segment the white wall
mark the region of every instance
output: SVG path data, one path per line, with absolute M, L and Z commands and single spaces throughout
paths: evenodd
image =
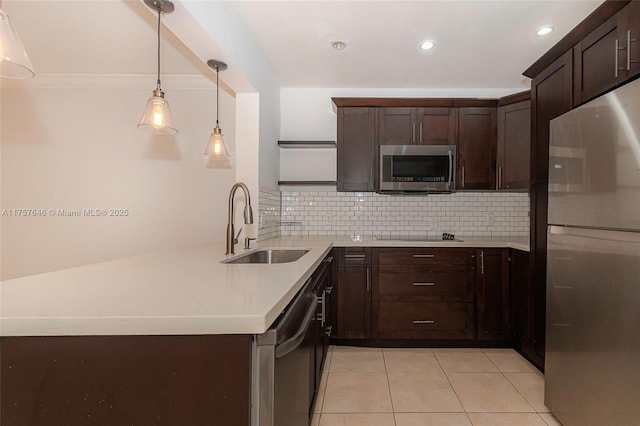
M 204 167 L 203 151 L 215 121 L 215 85 L 205 78 L 190 79 L 183 84 L 163 77 L 163 86 L 180 133 L 174 136 L 157 136 L 137 129 L 136 125 L 154 85 L 153 78 L 123 77 L 113 81 L 101 76 L 65 76 L 48 80 L 46 76 L 38 76 L 28 82 L 9 89 L 4 81 L 1 91 L 1 189 L 0 206 L 5 212 L 1 219 L 1 279 L 7 279 L 138 254 L 200 243 L 224 241 L 228 191 L 234 181 L 235 168 L 213 169 Z M 235 97 L 224 91 L 220 91 L 220 119 L 228 145 L 235 151 Z M 51 209 L 128 209 L 128 217 L 63 217 L 51 213 Z M 12 216 L 11 209 L 46 209 L 46 217 Z
M 256 150 L 259 154 L 259 164 L 258 181 L 245 183 L 257 194 L 259 186 L 275 187 L 278 179 L 279 165 L 279 154 L 277 145 L 280 123 L 280 85 L 264 53 L 240 20 L 225 1 L 177 1 L 176 6 L 176 13 L 168 16 L 165 22 L 172 32 L 181 39 L 190 50 L 204 61 L 212 58 L 212 53 L 216 53 L 214 58 L 225 61 L 230 68 L 221 75 L 227 84 L 238 94 L 245 93 L 257 94 L 259 124 L 258 139 L 245 139 L 241 141 L 244 149 Z
M 333 97 L 386 97 L 481 98 L 497 98 L 514 93 L 521 92 L 523 88 L 450 89 L 364 89 L 342 88 L 282 88 L 280 94 L 281 107 L 280 140 L 337 140 L 337 117 L 331 99 Z M 325 180 L 336 180 L 336 150 L 327 150 L 319 155 L 311 150 L 298 150 L 294 151 L 282 149 L 280 153 L 280 180 L 317 180 L 317 175 L 322 174 Z

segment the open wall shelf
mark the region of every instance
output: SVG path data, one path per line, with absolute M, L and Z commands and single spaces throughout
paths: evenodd
M 279 140 L 277 145 L 281 148 L 292 148 L 297 149 L 316 148 L 314 149 L 323 148 L 336 148 L 336 141 L 297 141 Z
M 338 182 L 334 181 L 314 181 L 308 180 L 310 181 L 278 181 L 278 185 L 283 186 L 336 186 Z

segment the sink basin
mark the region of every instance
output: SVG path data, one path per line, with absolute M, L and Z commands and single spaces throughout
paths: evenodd
M 304 249 L 262 249 L 228 260 L 223 261 L 222 263 L 235 264 L 274 264 L 294 262 L 300 258 L 310 250 Z

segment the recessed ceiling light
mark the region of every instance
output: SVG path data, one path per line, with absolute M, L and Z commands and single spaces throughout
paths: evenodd
M 348 47 L 347 46 L 346 42 L 340 40 L 336 40 L 331 42 L 331 47 L 335 49 L 336 50 L 340 50 L 338 51 L 344 50 Z
M 544 36 L 549 34 L 554 31 L 555 27 L 550 25 L 546 25 L 539 28 L 536 33 L 539 36 Z
M 435 45 L 435 42 L 432 40 L 425 40 L 427 41 L 423 41 L 420 45 L 420 48 L 423 50 L 428 50 L 432 49 Z

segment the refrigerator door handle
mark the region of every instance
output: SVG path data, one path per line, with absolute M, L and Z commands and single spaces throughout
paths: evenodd
M 621 231 L 613 230 L 586 228 L 566 226 L 551 225 L 547 228 L 550 235 L 560 235 L 577 237 L 613 241 L 622 241 L 634 243 L 640 243 L 640 232 Z

